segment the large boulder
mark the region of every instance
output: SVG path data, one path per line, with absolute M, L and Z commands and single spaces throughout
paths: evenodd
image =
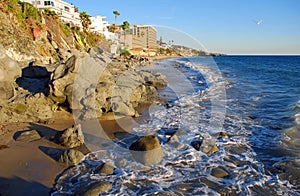
M 164 156 L 160 143 L 157 137 L 153 135 L 147 135 L 149 136 L 144 136 L 139 139 L 130 146 L 129 149 L 130 149 L 134 159 L 142 163 L 147 166 L 152 166 L 150 165 L 156 164 L 160 162 Z
M 84 154 L 81 152 L 77 150 L 71 149 L 66 150 L 62 151 L 62 153 L 60 153 L 58 160 L 58 162 L 65 164 L 68 166 L 72 166 L 76 165 L 84 158 Z
M 0 98 L 6 100 L 7 100 L 13 97 L 14 93 L 13 86 L 12 84 L 14 83 L 15 79 L 21 76 L 21 70 L 17 62 L 12 59 L 8 56 L 6 55 L 6 51 L 2 45 L 0 43 Z
M 68 148 L 73 148 L 78 147 L 84 144 L 84 135 L 81 129 L 81 125 L 79 124 L 75 125 L 74 125 L 71 127 L 66 129 L 61 132 L 58 132 L 56 136 L 56 139 L 59 144 Z
M 54 160 L 67 166 L 73 166 L 79 164 L 84 157 L 84 155 L 81 151 L 73 149 L 62 149 L 50 148 L 41 146 L 40 148 L 43 152 Z
M 104 163 L 100 165 L 94 170 L 94 173 L 105 174 L 109 175 L 113 174 L 115 169 L 113 165 L 112 167 L 112 165 L 107 163 Z

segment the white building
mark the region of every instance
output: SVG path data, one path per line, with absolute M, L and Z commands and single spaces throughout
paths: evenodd
M 72 23 L 76 26 L 82 27 L 82 26 L 79 15 L 80 15 L 78 11 L 77 13 L 75 10 L 75 6 L 61 0 L 23 0 L 21 1 L 29 3 L 33 5 L 37 8 L 37 9 L 42 10 L 47 8 L 48 9 L 52 11 L 55 11 L 59 16 L 61 20 L 67 22 Z
M 91 22 L 92 22 L 89 28 L 90 30 L 91 31 L 95 33 L 104 35 L 106 39 L 111 40 L 114 42 L 118 42 L 118 35 L 115 33 L 110 32 L 108 29 L 109 24 L 108 23 L 105 19 L 107 18 L 104 16 L 96 16 L 94 17 L 90 17 Z

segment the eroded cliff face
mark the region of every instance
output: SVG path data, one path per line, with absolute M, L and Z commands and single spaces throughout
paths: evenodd
M 61 21 L 55 16 L 52 15 L 47 12 L 43 12 L 39 11 L 29 4 L 15 0 L 0 0 L 0 42 L 6 50 L 5 51 L 8 56 L 14 60 L 21 62 L 27 63 L 34 61 L 38 64 L 44 64 L 64 61 L 68 59 L 70 56 L 68 51 L 75 49 L 86 50 L 99 44 L 102 42 L 107 42 L 103 37 L 95 34 L 83 31 L 71 24 L 65 23 Z
M 83 32 L 69 24 L 65 24 L 50 16 L 38 12 L 31 5 L 22 3 L 15 0 L 1 0 L 0 6 L 0 122 L 48 122 L 52 119 L 67 119 L 75 117 L 82 119 L 99 117 L 107 113 L 113 113 L 117 115 L 138 116 L 136 109 L 140 104 L 149 104 L 157 99 L 158 93 L 157 89 L 166 85 L 166 80 L 162 75 L 137 69 L 141 62 L 136 59 L 112 59 L 110 54 L 100 45 L 108 47 L 109 42 L 104 40 L 99 36 L 87 32 Z

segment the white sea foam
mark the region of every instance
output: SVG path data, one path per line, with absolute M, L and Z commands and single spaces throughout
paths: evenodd
M 230 115 L 225 113 L 225 106 L 226 102 L 233 105 L 235 100 L 226 100 L 224 93 L 224 83 L 223 79 L 216 70 L 211 67 L 200 65 L 184 61 L 178 60 L 174 63 L 181 64 L 199 72 L 200 75 L 204 75 L 205 82 L 209 84 L 207 89 L 194 92 L 185 96 L 181 96 L 174 102 L 174 106 L 167 109 L 160 107 L 150 110 L 150 114 L 151 118 L 145 124 L 141 124 L 133 129 L 132 134 L 140 135 L 153 134 L 157 135 L 162 141 L 162 148 L 165 154 L 164 158 L 160 164 L 150 167 L 145 166 L 132 160 L 130 154 L 127 149 L 116 148 L 97 152 L 94 156 L 88 155 L 85 161 L 75 167 L 70 171 L 59 178 L 62 183 L 57 184 L 60 190 L 52 195 L 66 192 L 72 186 L 79 187 L 82 183 L 72 184 L 70 177 L 71 175 L 73 180 L 76 176 L 80 176 L 78 181 L 99 181 L 104 180 L 113 183 L 113 188 L 110 192 L 111 195 L 151 195 L 157 193 L 162 193 L 173 192 L 177 194 L 188 195 L 217 195 L 221 192 L 228 192 L 236 190 L 237 194 L 246 195 L 251 195 L 253 190 L 257 187 L 263 188 L 267 187 L 281 193 L 288 194 L 293 191 L 291 185 L 287 181 L 282 181 L 275 176 L 271 176 L 266 174 L 262 163 L 256 160 L 256 155 L 248 140 L 248 136 L 252 134 L 249 128 L 249 121 L 238 115 Z M 88 172 L 81 175 L 82 172 L 92 164 L 88 161 L 102 161 L 109 162 L 119 168 L 116 174 L 110 176 L 92 175 Z M 208 154 L 196 150 L 190 145 L 193 140 L 199 137 L 210 139 L 214 139 L 219 151 L 213 154 Z M 170 144 L 166 142 L 170 136 L 159 132 L 161 129 L 176 129 L 179 140 L 178 144 Z M 211 170 L 218 167 L 226 168 L 230 175 L 226 178 L 217 178 L 211 175 Z M 230 137 L 229 138 L 217 139 L 216 134 L 221 131 L 225 131 Z M 222 126 L 218 123 L 212 121 L 212 117 L 222 120 Z M 167 62 L 171 64 L 175 62 Z M 204 105 L 206 109 L 202 109 Z

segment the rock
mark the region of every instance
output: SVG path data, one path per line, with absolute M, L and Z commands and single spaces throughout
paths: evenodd
M 65 164 L 68 166 L 72 166 L 76 165 L 84 158 L 84 154 L 81 152 L 77 150 L 71 149 L 67 149 L 69 150 L 63 150 L 58 159 L 58 162 Z
M 219 168 L 213 168 L 211 171 L 211 175 L 217 178 L 223 178 L 229 176 L 229 173 L 222 168 L 218 167 Z
M 218 139 L 227 139 L 230 137 L 226 134 L 228 133 L 223 132 L 219 132 L 217 136 Z
M 4 81 L 13 82 L 16 78 L 21 76 L 21 70 L 17 62 L 10 58 L 6 53 L 6 51 L 4 47 L 0 44 L 0 81 Z
M 68 148 L 73 148 L 81 146 L 83 143 L 84 145 L 84 137 L 83 133 L 81 129 L 81 125 L 79 124 L 75 125 L 72 126 L 72 127 L 65 129 L 62 133 L 58 132 L 56 136 L 56 139 L 60 145 L 64 146 Z
M 217 152 L 218 150 L 217 146 L 215 144 L 215 140 L 211 139 L 204 139 L 201 145 L 200 150 L 205 153 L 212 153 L 210 154 Z
M 14 96 L 14 91 L 13 82 L 14 84 L 16 78 L 21 76 L 21 70 L 17 62 L 12 59 L 8 56 L 7 57 L 6 51 L 2 45 L 0 43 L 0 99 L 3 100 L 8 100 Z
M 110 190 L 111 190 L 112 186 L 109 182 L 97 182 L 92 184 L 87 187 L 85 187 L 76 192 L 75 195 L 92 196 L 99 196 L 99 195 L 104 193 Z
M 218 151 L 219 150 L 217 146 L 215 145 L 215 141 L 212 139 L 204 139 L 200 138 L 191 142 L 191 146 L 193 146 L 198 152 L 199 150 L 205 153 L 209 153 L 212 154 Z
M 137 112 L 131 107 L 127 104 L 121 101 L 116 101 L 118 102 L 113 102 L 113 107 L 112 105 L 113 111 L 114 113 L 115 111 L 115 113 L 127 116 L 136 116 L 136 115 L 138 116 Z
M 212 154 L 219 151 L 218 147 L 215 145 L 213 145 L 209 151 L 207 152 L 211 154 Z
M 56 80 L 63 77 L 69 72 L 73 72 L 75 68 L 76 58 L 76 56 L 74 55 L 70 57 L 65 63 L 66 64 L 60 64 L 54 71 L 51 78 L 53 79 L 51 80 Z
M 115 170 L 114 166 L 111 165 L 106 163 L 103 163 L 103 164 L 96 168 L 94 172 L 94 173 L 105 174 L 110 175 L 114 173 L 114 168 Z
M 179 140 L 176 134 L 175 134 L 170 137 L 168 142 L 171 143 L 175 143 L 179 142 Z
M 147 166 L 152 166 L 150 165 L 156 164 L 160 162 L 164 156 L 164 154 L 163 152 L 160 144 L 158 138 L 152 135 L 147 135 L 149 136 L 144 136 L 139 139 L 130 146 L 129 149 L 130 149 L 134 159 L 142 163 Z
M 12 83 L 7 81 L 0 81 L 0 100 L 7 100 L 11 99 L 14 95 L 14 89 Z M 1 69 L 0 71 L 1 72 Z M 1 73 L 0 74 L 1 76 Z
M 67 166 L 73 166 L 78 164 L 84 158 L 84 154 L 81 151 L 72 149 L 65 149 L 67 150 L 52 148 L 41 146 L 40 149 L 42 151 L 47 155 L 56 161 L 66 165 Z
M 29 142 L 30 142 L 41 139 L 41 137 L 39 133 L 35 130 L 30 130 L 32 131 L 27 131 L 20 134 L 16 139 L 16 141 Z
M 203 141 L 203 139 L 198 139 L 200 140 L 195 140 L 191 142 L 191 146 L 193 147 L 198 151 L 199 151 Z

